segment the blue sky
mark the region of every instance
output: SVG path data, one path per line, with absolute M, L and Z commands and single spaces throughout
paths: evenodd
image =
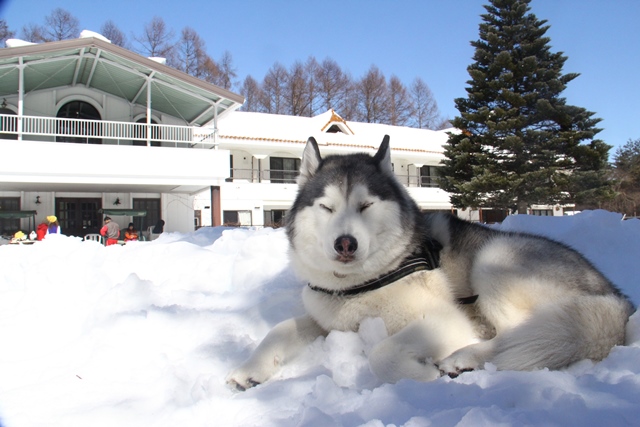
M 395 74 L 408 86 L 415 77 L 421 77 L 431 88 L 443 116 L 452 117 L 458 115 L 453 99 L 466 96 L 467 66 L 472 63 L 473 49 L 469 42 L 478 39 L 478 26 L 487 0 L 325 0 L 321 2 L 284 0 L 267 0 L 144 2 L 116 0 L 86 2 L 65 0 L 0 0 L 0 15 L 18 34 L 25 23 L 43 24 L 45 16 L 58 6 L 66 9 L 79 19 L 81 28 L 98 31 L 106 20 L 112 19 L 131 41 L 155 15 L 160 16 L 178 34 L 186 25 L 194 28 L 206 42 L 207 50 L 215 60 L 226 50 L 231 53 L 241 82 L 247 74 L 260 81 L 276 61 L 289 68 L 296 60 L 305 61 L 310 55 L 319 60 L 330 57 L 355 78 L 359 78 L 375 63 L 388 78 Z M 563 93 L 568 103 L 593 111 L 602 121 L 599 137 L 614 147 L 610 153 L 630 139 L 640 139 L 640 32 L 638 28 L 640 0 L 531 0 L 531 11 L 540 19 L 546 19 L 551 27 L 547 34 L 551 39 L 552 52 L 562 51 L 568 58 L 563 73 L 576 72 L 581 74 Z

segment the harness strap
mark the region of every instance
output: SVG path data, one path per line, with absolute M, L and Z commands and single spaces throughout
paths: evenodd
M 440 251 L 442 247 L 437 241 L 430 239 L 423 244 L 420 252 L 412 254 L 403 261 L 398 268 L 384 274 L 379 277 L 347 289 L 333 290 L 313 285 L 308 283 L 309 288 L 314 291 L 337 297 L 346 297 L 376 290 L 393 283 L 415 272 L 425 270 L 434 270 L 440 266 Z M 476 302 L 478 295 L 473 295 L 468 297 L 457 298 L 457 303 L 463 305 L 472 304 Z
M 384 274 L 377 278 L 355 286 L 350 288 L 338 290 L 332 290 L 308 284 L 309 288 L 314 291 L 323 293 L 334 296 L 351 296 L 375 290 L 388 285 L 412 273 L 423 270 L 433 270 L 435 267 L 431 264 L 427 258 L 418 256 L 410 256 L 402 262 L 402 263 L 397 269 Z

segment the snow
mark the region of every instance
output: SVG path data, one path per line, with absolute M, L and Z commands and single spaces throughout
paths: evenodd
M 422 156 L 419 160 L 425 163 L 425 155 L 438 155 L 436 163 L 442 158 L 443 146 L 447 141 L 449 132 L 457 133 L 458 129 L 450 128 L 438 131 L 401 126 L 395 126 L 378 123 L 366 123 L 351 121 L 342 122 L 340 117 L 336 118 L 332 109 L 312 117 L 292 116 L 264 113 L 238 111 L 220 118 L 218 125 L 220 142 L 223 149 L 226 141 L 240 139 L 245 145 L 250 143 L 259 148 L 273 150 L 273 141 L 287 144 L 287 149 L 297 145 L 301 152 L 309 136 L 313 136 L 323 148 L 323 152 L 353 152 L 354 147 L 374 153 L 382 135 L 389 135 L 395 149 L 405 152 L 418 152 Z M 333 124 L 343 125 L 344 132 L 325 132 Z M 375 140 L 375 147 L 370 144 Z M 251 123 L 250 128 L 246 123 Z
M 640 314 L 633 315 L 628 327 L 628 345 L 616 347 L 603 362 L 581 361 L 562 371 L 543 370 L 532 372 L 496 371 L 494 367 L 428 383 L 403 380 L 396 384 L 381 384 L 370 371 L 365 354 L 386 334 L 379 318 L 365 321 L 358 333 L 333 332 L 315 341 L 300 359 L 283 370 L 276 379 L 240 394 L 225 386 L 226 374 L 242 362 L 275 323 L 301 313 L 300 292 L 302 285 L 288 268 L 284 230 L 206 228 L 188 234 L 166 233 L 154 241 L 107 247 L 68 236 L 52 236 L 33 245 L 0 245 L 0 425 L 5 426 L 323 426 L 511 426 L 520 425 L 568 426 L 637 425 L 640 419 Z M 580 250 L 638 304 L 640 300 L 640 220 L 622 221 L 619 214 L 590 210 L 568 218 L 510 216 L 500 228 L 530 231 L 556 238 Z

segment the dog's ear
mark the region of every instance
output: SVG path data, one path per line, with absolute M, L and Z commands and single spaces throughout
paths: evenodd
M 385 135 L 381 144 L 377 152 L 374 157 L 374 161 L 379 165 L 382 171 L 388 174 L 393 175 L 393 169 L 390 154 L 390 148 L 389 143 L 390 137 L 387 135 Z
M 317 170 L 322 159 L 319 150 L 317 142 L 313 137 L 309 137 L 303 152 L 300 170 L 300 173 L 297 180 L 298 185 L 302 186 L 310 179 L 313 177 Z

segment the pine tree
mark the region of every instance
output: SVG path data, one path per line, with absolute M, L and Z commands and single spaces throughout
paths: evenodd
M 594 137 L 601 129 L 594 127 L 600 120 L 583 108 L 568 105 L 560 95 L 568 83 L 580 75 L 575 73 L 561 74 L 567 57 L 550 51 L 546 22 L 529 13 L 529 0 L 491 0 L 479 26 L 479 40 L 470 43 L 475 47 L 474 62 L 467 68 L 470 76 L 467 98 L 459 98 L 454 101 L 461 115 L 450 121 L 461 133 L 451 134 L 446 147 L 441 187 L 451 193 L 451 203 L 457 207 L 490 207 L 515 210 L 523 214 L 531 204 L 553 204 L 579 201 L 581 197 L 589 197 L 606 188 L 605 170 L 610 147 Z

